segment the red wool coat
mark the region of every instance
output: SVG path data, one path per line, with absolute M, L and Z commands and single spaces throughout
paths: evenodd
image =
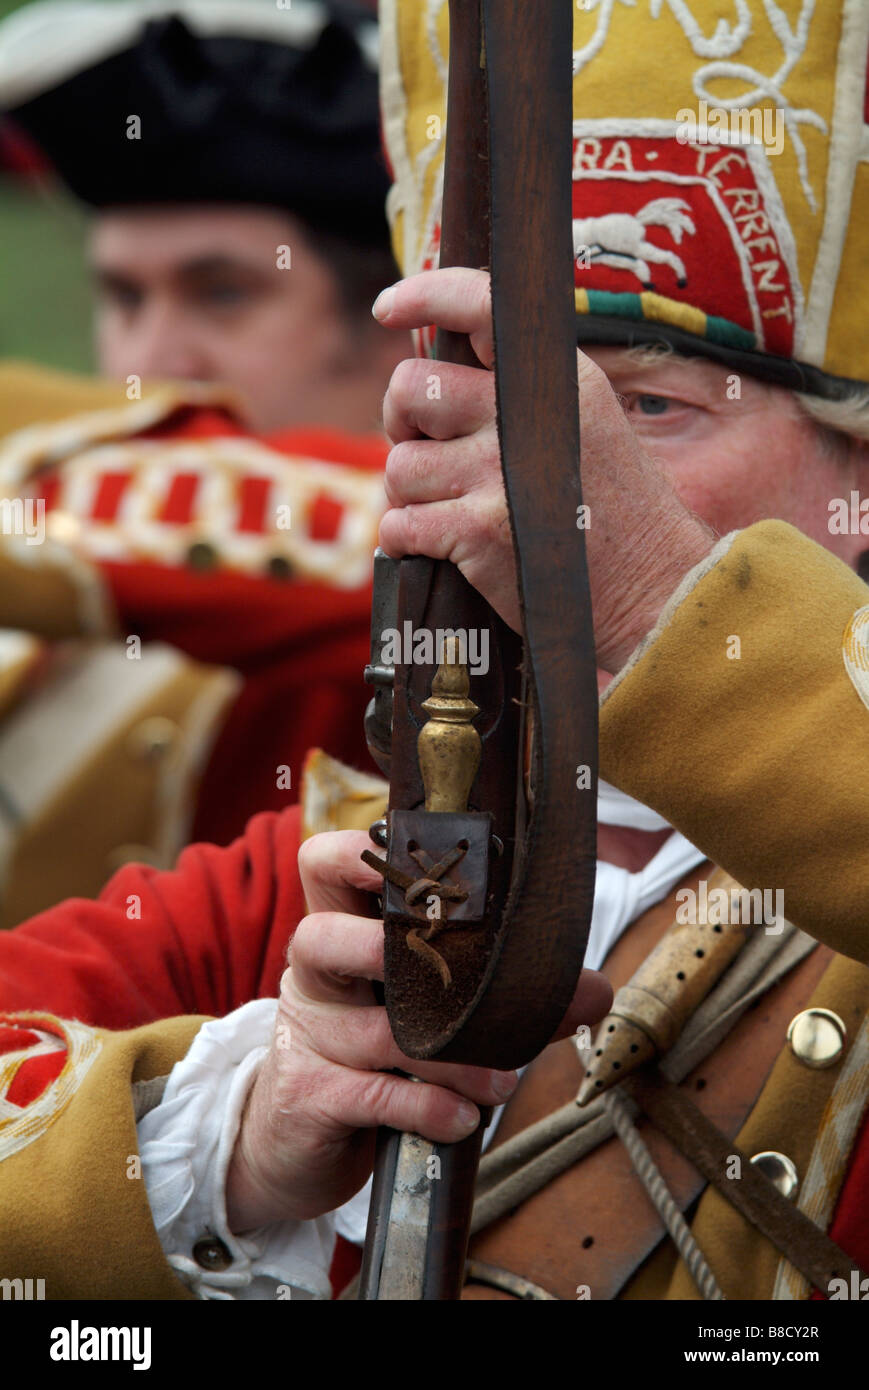
M 293 533 L 314 544 L 335 542 L 346 510 L 340 487 L 328 483 L 330 464 L 343 479 L 382 473 L 388 446 L 380 435 L 355 436 L 324 428 L 287 430 L 255 439 L 224 409 L 182 406 L 169 411 L 158 424 L 117 438 L 111 463 L 96 483 L 80 482 L 91 442 L 83 425 L 79 456 L 73 451 L 57 466 L 32 466 L 28 491 L 44 500 L 47 512 L 62 509 L 79 525 L 86 553 L 92 553 L 112 598 L 121 633 L 170 644 L 196 661 L 236 669 L 244 682 L 218 736 L 201 781 L 191 837 L 223 845 L 242 832 L 249 818 L 263 809 L 281 810 L 296 799 L 305 752 L 312 746 L 325 746 L 344 762 L 373 771 L 364 740 L 362 717 L 370 694 L 361 677 L 368 656 L 371 597 L 370 573 L 349 587 L 329 573 L 317 579 L 245 572 L 220 554 L 220 524 L 215 527 L 200 475 L 183 461 L 183 442 L 210 447 L 240 441 L 232 473 L 231 532 L 257 536 L 270 531 L 268 469 L 258 467 L 257 448 L 287 457 L 287 471 L 302 476 L 323 463 L 327 468 L 304 516 L 292 516 Z M 166 445 L 166 478 L 161 480 L 153 529 L 165 537 L 165 551 L 145 560 L 130 547 L 111 560 L 89 550 L 89 542 L 125 516 L 125 508 L 141 506 L 141 482 L 136 473 L 138 446 Z M 199 521 L 216 531 L 216 565 L 203 571 L 173 558 L 172 541 Z M 366 502 L 356 524 L 365 526 L 373 553 L 378 512 Z M 292 788 L 278 787 L 277 767 L 291 768 Z M 225 455 L 216 452 L 211 467 L 219 473 Z

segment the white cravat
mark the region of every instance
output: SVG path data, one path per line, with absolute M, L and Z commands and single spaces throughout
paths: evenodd
M 588 968 L 599 969 L 611 948 L 626 928 L 650 907 L 665 897 L 672 887 L 693 867 L 703 862 L 706 857 L 675 830 L 644 868 L 636 873 L 598 860 L 592 918 L 585 961 Z M 651 809 L 601 780 L 598 795 L 598 821 L 603 824 L 653 831 L 666 829 L 669 823 Z

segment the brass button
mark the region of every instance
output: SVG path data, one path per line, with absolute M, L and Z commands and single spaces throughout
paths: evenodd
M 135 844 L 125 844 L 113 849 L 107 856 L 106 862 L 109 873 L 114 873 L 128 863 L 143 863 L 160 867 L 160 858 L 156 851 L 150 846 Z
M 830 1010 L 811 1008 L 800 1013 L 793 1018 L 787 1030 L 787 1038 L 794 1055 L 807 1066 L 820 1069 L 834 1065 L 841 1057 L 847 1036 L 847 1029 L 840 1017 Z
M 127 742 L 127 750 L 134 758 L 149 761 L 158 761 L 164 758 L 176 743 L 180 732 L 177 724 L 165 717 L 153 716 L 142 721 L 130 732 Z
M 218 558 L 216 548 L 207 542 L 199 541 L 190 545 L 187 552 L 187 564 L 193 569 L 199 571 L 206 571 L 215 568 Z
M 210 1271 L 222 1271 L 228 1268 L 232 1263 L 232 1256 L 223 1241 L 213 1235 L 202 1238 L 195 1243 L 192 1253 L 195 1261 L 203 1268 Z
M 762 1172 L 786 1198 L 791 1199 L 795 1196 L 799 1185 L 799 1180 L 797 1170 L 792 1160 L 784 1154 L 774 1151 L 763 1151 L 752 1156 L 750 1162 Z
M 275 555 L 269 558 L 266 567 L 266 571 L 270 578 L 280 581 L 285 581 L 290 580 L 293 576 L 293 566 L 287 558 L 281 555 Z

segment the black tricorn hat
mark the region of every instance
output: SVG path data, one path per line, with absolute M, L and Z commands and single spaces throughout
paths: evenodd
M 390 181 L 381 148 L 376 63 L 377 24 L 371 15 L 347 3 L 295 0 L 287 10 L 249 0 L 124 0 L 115 4 L 35 5 L 0 24 L 0 105 L 45 153 L 61 179 L 79 199 L 95 207 L 164 203 L 242 203 L 287 208 L 310 226 L 364 246 L 388 244 L 384 205 Z

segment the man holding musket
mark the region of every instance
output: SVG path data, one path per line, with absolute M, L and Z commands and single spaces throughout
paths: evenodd
M 859 163 L 869 18 L 846 0 L 797 27 L 700 30 L 685 17 L 604 8 L 577 17 L 575 145 L 577 299 L 585 522 L 601 688 L 601 876 L 587 959 L 619 992 L 586 975 L 554 1045 L 527 1072 L 499 1123 L 471 1255 L 491 1269 L 465 1296 L 509 1297 L 509 1275 L 525 1279 L 524 1296 L 670 1299 L 851 1297 L 849 1281 L 813 1278 L 834 1242 L 841 1270 L 869 1268 L 865 1217 L 869 1075 L 866 800 L 860 786 L 869 746 L 869 590 L 855 573 L 866 546 L 859 497 L 868 488 L 865 414 L 869 345 L 859 309 L 862 269 Z M 207 941 L 223 920 L 242 922 L 251 952 L 295 932 L 278 1003 L 263 999 L 216 1023 L 174 1019 L 131 1034 L 87 1033 L 94 1055 L 72 1106 L 39 1140 L 49 1159 L 97 1101 L 176 1066 L 161 1100 L 138 1123 L 148 1202 L 115 1182 L 109 1143 L 95 1188 L 149 1244 L 128 1292 L 172 1297 L 173 1277 L 154 1243 L 151 1213 L 171 1268 L 200 1293 L 233 1286 L 257 1297 L 268 1278 L 322 1296 L 335 1233 L 358 1234 L 357 1192 L 371 1166 L 373 1127 L 384 1124 L 450 1142 L 477 1126 L 480 1106 L 508 1099 L 516 1074 L 408 1061 L 397 1050 L 371 984 L 382 976 L 382 928 L 364 910 L 379 877 L 358 859 L 369 840 L 361 829 L 309 839 L 297 856 L 307 916 L 291 860 L 301 829 L 292 814 L 257 818 L 229 851 L 189 850 L 173 876 L 122 871 L 95 905 L 68 904 L 23 927 L 0 959 L 11 1007 L 26 1007 L 14 973 L 74 926 L 96 953 L 57 987 L 57 1006 L 85 1018 L 94 959 L 128 979 L 122 935 L 111 962 L 101 941 L 131 892 L 143 893 L 155 943 L 166 920 Z M 479 367 L 439 366 L 441 397 L 428 399 L 426 362 L 402 363 L 383 404 L 391 451 L 381 543 L 391 555 L 425 554 L 454 561 L 510 625 L 518 625 L 517 593 L 496 440 L 488 277 L 481 270 L 428 270 L 437 239 L 438 185 L 424 160 L 419 110 L 432 111 L 445 32 L 385 5 L 386 136 L 397 182 L 391 205 L 406 278 L 380 295 L 373 312 L 382 324 L 426 336 L 430 324 L 469 335 Z M 697 92 L 710 56 L 773 79 L 790 138 L 773 172 L 762 148 L 676 129 L 674 91 Z M 217 1160 L 206 1176 L 192 1142 L 173 1173 L 193 1190 L 176 1201 L 158 1147 L 196 1133 Z M 732 918 L 741 888 L 783 890 L 785 917 Z M 612 1008 L 592 1049 L 578 1050 L 568 1035 Z M 212 1006 L 206 989 L 177 990 L 178 1013 Z M 709 930 L 743 927 L 739 948 L 725 959 Z M 667 1079 L 650 1087 L 632 1057 L 646 1049 Z M 646 68 L 652 42 L 669 44 L 666 71 Z M 12 1153 L 0 1168 L 13 1196 L 22 1182 Z M 780 1198 L 792 1203 L 791 1234 L 774 1224 Z M 578 1090 L 584 1107 L 570 1130 L 561 1121 Z M 195 1128 L 205 1097 L 213 1116 L 212 1137 Z M 601 1074 L 614 1057 L 626 1080 L 614 1087 Z M 756 1201 L 758 1170 L 778 1196 Z M 637 1129 L 632 1097 L 656 1122 Z M 790 63 L 776 68 L 774 46 L 787 40 Z M 695 920 L 717 892 L 718 919 Z M 131 1004 L 127 1027 L 154 1018 Z M 659 1176 L 670 1200 L 647 1202 Z M 21 1254 L 41 1240 L 35 1219 Z M 637 995 L 653 1001 L 637 1025 Z M 98 1287 L 97 1249 L 85 1260 Z M 618 49 L 618 105 L 610 56 Z

